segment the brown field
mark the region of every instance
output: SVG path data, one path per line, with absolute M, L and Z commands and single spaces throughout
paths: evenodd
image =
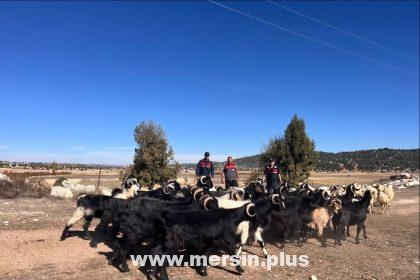
M 323 185 L 330 186 L 338 184 L 349 184 L 355 182 L 362 184 L 377 182 L 389 178 L 389 176 L 398 174 L 395 172 L 382 173 L 378 172 L 313 172 L 309 179 L 309 183 L 315 186 Z M 62 171 L 70 171 L 70 174 L 51 176 L 44 178 L 51 187 L 56 179 L 62 176 L 67 178 L 75 183 L 86 184 L 84 185 L 92 184 L 96 185 L 98 181 L 99 170 L 91 169 L 86 171 L 74 170 L 59 170 Z M 104 187 L 115 187 L 119 185 L 119 169 L 110 170 L 106 169 L 101 171 L 101 176 L 100 185 Z M 196 180 L 195 174 L 190 172 L 182 172 L 178 175 L 178 179 L 183 183 L 185 183 L 187 179 L 188 184 L 195 184 Z M 251 172 L 249 171 L 240 171 L 239 174 L 240 185 L 245 184 Z M 37 172 L 36 170 L 28 169 L 20 169 L 0 168 L 0 172 L 9 171 L 22 173 L 23 172 Z M 221 185 L 221 172 L 216 171 L 214 182 L 217 185 Z M 419 176 L 419 173 L 413 175 Z M 45 172 L 42 169 L 40 172 Z
M 363 172 L 351 172 L 347 173 L 341 172 L 314 172 L 309 179 L 310 184 L 316 186 L 323 185 L 330 186 L 340 184 L 349 184 L 355 182 L 362 184 L 377 182 L 384 179 L 388 179 L 390 175 L 395 175 L 395 173 Z M 251 172 L 243 171 L 239 171 L 239 179 L 242 184 L 246 182 Z M 195 174 L 191 173 L 182 173 L 177 177 L 183 180 L 186 176 L 191 183 L 195 181 Z M 214 183 L 217 184 L 221 184 L 221 174 L 218 172 L 216 172 Z

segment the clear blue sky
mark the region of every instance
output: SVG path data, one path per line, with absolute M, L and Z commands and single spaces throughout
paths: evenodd
M 403 72 L 294 35 L 205 1 L 135 2 L 82 2 L 49 3 L 23 2 L 0 2 L 0 93 L 1 97 L 0 140 L 0 160 L 10 160 L 109 163 L 130 163 L 135 145 L 132 135 L 135 125 L 144 120 L 154 119 L 165 129 L 180 162 L 195 161 L 208 149 L 218 160 L 229 154 L 237 156 L 251 155 L 259 152 L 270 136 L 281 134 L 295 112 L 306 120 L 308 134 L 315 140 L 317 151 L 342 151 L 382 147 L 415 148 L 419 147 L 419 3 L 414 1 L 278 2 L 292 9 L 382 44 L 416 59 L 396 54 L 317 23 L 267 2 L 237 1 L 220 3 L 278 25 L 412 73 Z

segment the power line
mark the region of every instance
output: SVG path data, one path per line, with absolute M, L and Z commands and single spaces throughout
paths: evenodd
M 392 69 L 406 73 L 413 76 L 417 76 L 417 74 L 395 66 L 377 60 L 346 49 L 340 47 L 330 43 L 322 41 L 304 34 L 302 34 L 284 27 L 275 24 L 259 18 L 238 10 L 229 7 L 211 0 L 207 0 L 211 3 L 237 13 L 253 19 L 260 22 L 267 24 L 275 28 L 295 35 L 308 40 L 318 43 L 322 45 L 327 46 L 346 53 L 354 56 L 360 58 L 388 67 Z
M 270 3 L 277 6 L 310 20 L 328 27 L 346 34 L 353 37 L 371 44 L 399 55 L 416 61 L 420 61 L 417 58 L 409 55 L 407 55 L 401 52 L 386 46 L 374 41 L 361 36 L 352 32 L 348 31 L 336 26 L 312 17 L 295 10 L 288 7 L 272 1 L 270 0 L 266 0 Z

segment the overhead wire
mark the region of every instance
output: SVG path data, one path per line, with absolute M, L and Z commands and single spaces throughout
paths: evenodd
M 241 11 L 227 6 L 211 0 L 208 0 L 208 2 L 244 16 L 266 24 L 271 26 L 275 28 L 292 34 L 299 37 L 312 41 L 317 43 L 340 51 L 362 59 L 396 70 L 413 76 L 418 77 L 418 74 L 411 72 L 399 67 L 380 61 L 358 53 L 345 49 L 334 44 L 329 43 L 301 33 L 292 30 L 285 27 L 281 26 L 260 18 Z

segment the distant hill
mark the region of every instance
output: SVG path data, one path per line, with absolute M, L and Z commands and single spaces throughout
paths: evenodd
M 409 170 L 414 171 L 419 169 L 419 149 L 392 149 L 385 148 L 381 149 L 365 150 L 347 152 L 331 153 L 323 152 L 319 152 L 319 161 L 316 167 L 317 170 L 324 171 L 351 170 L 374 171 L 380 171 Z
M 357 151 L 333 153 L 325 152 L 318 152 L 319 160 L 315 168 L 318 171 L 340 171 L 344 170 L 377 171 L 398 171 L 407 170 L 414 171 L 419 169 L 419 155 L 420 149 L 393 149 L 383 148 L 381 149 L 361 150 Z M 257 168 L 259 164 L 259 155 L 255 155 L 236 159 L 236 162 L 241 169 L 250 169 Z M 181 165 L 186 168 L 196 166 L 192 164 Z

